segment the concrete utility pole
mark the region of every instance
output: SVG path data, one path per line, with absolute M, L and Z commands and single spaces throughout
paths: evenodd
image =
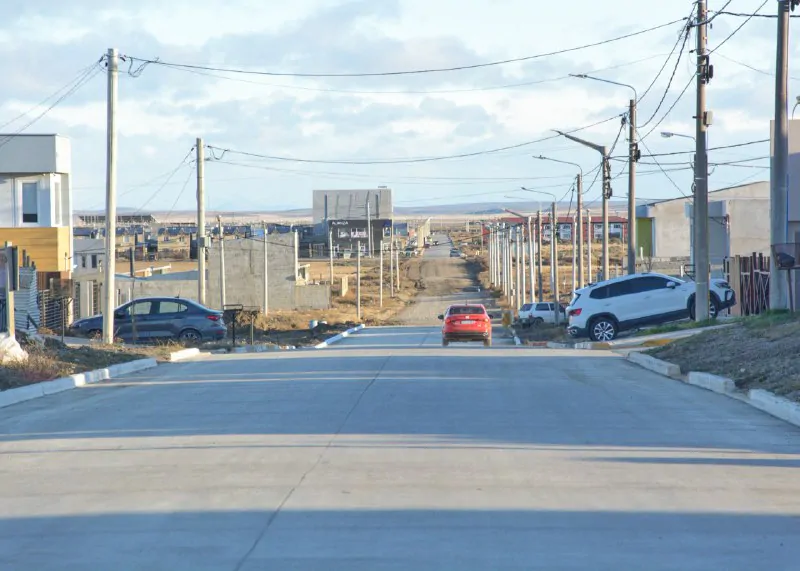
M 383 300 L 384 278 L 384 260 L 382 242 L 381 244 L 379 255 L 379 307 L 383 308 Z
M 594 283 L 595 279 L 593 275 L 593 249 L 592 251 L 594 229 L 591 215 L 589 210 L 586 211 L 587 221 L 587 243 L 588 259 L 587 268 L 588 276 L 587 283 Z
M 357 277 L 356 286 L 357 308 L 357 319 L 361 322 L 361 247 L 360 242 L 357 242 Z
M 601 153 L 602 159 L 601 165 L 603 182 L 602 193 L 603 244 L 602 264 L 604 281 L 609 278 L 609 235 L 608 212 L 608 202 L 612 195 L 609 153 L 607 146 L 598 145 L 563 132 L 559 131 L 554 131 L 567 138 Z
M 220 283 L 220 309 L 223 310 L 226 304 L 226 281 L 225 268 L 224 245 L 224 231 L 221 219 L 221 216 L 218 215 L 217 219 L 218 223 L 219 241 L 220 267 L 220 273 L 219 277 Z
M 576 236 L 577 248 L 576 254 L 577 260 L 577 287 L 582 288 L 584 284 L 583 243 L 583 178 L 582 173 L 577 175 L 576 184 L 576 210 L 577 214 L 575 232 Z
M 537 246 L 538 254 L 538 302 L 544 302 L 543 291 L 543 236 L 542 227 L 543 229 L 542 218 L 542 213 L 540 209 L 537 213 L 537 238 L 538 248 Z
M 526 296 L 526 259 L 525 236 L 524 228 L 520 225 L 518 228 L 519 242 L 519 248 L 521 259 L 520 273 L 521 277 L 521 286 L 520 290 L 521 300 L 521 306 L 527 303 Z
M 529 266 L 530 296 L 530 302 L 535 303 L 536 299 L 536 295 L 535 291 L 536 287 L 535 272 L 535 250 L 534 235 L 532 231 L 532 217 L 528 216 L 527 218 Z
M 789 174 L 788 169 L 789 146 L 788 141 L 788 99 L 787 88 L 788 82 L 789 34 L 790 12 L 798 2 L 794 0 L 779 0 L 778 5 L 775 98 L 775 111 L 773 143 L 773 152 L 770 181 L 771 215 L 771 227 L 770 236 L 772 245 L 789 243 L 788 212 Z M 770 309 L 790 309 L 789 284 L 782 279 L 770 279 Z M 778 276 L 779 272 L 774 252 L 770 259 L 771 276 Z
M 197 138 L 196 142 L 197 182 L 197 225 L 198 229 L 197 236 L 198 287 L 198 301 L 201 305 L 205 305 L 206 301 L 206 243 L 205 200 L 204 169 L 204 142 L 202 138 Z
M 517 226 L 514 231 L 515 237 L 514 243 L 515 247 L 514 249 L 515 257 L 515 274 L 516 278 L 515 283 L 515 306 L 518 310 L 522 304 L 521 300 L 522 298 L 522 282 L 521 259 L 522 252 L 524 251 L 522 243 L 522 237 L 519 226 Z
M 710 269 L 709 250 L 708 205 L 708 183 L 707 128 L 711 121 L 706 109 L 706 86 L 713 74 L 706 48 L 707 34 L 707 13 L 706 0 L 697 0 L 697 46 L 696 50 L 697 60 L 696 135 L 695 174 L 695 191 L 693 212 L 694 216 L 694 269 L 696 289 L 695 294 L 695 321 L 706 321 L 709 317 L 709 273 Z
M 554 317 L 555 325 L 558 326 L 560 321 L 559 287 L 558 280 L 558 276 L 557 233 L 557 204 L 555 199 L 552 204 L 551 225 L 551 277 L 554 306 Z
M 333 237 L 333 232 L 329 230 L 329 238 L 328 242 L 329 250 L 329 280 L 331 291 L 331 299 L 332 297 L 332 290 L 334 283 L 334 260 Z
M 103 319 L 103 343 L 112 344 L 114 340 L 114 312 L 116 308 L 116 288 L 115 283 L 116 261 L 116 200 L 117 154 L 116 113 L 118 90 L 118 56 L 116 48 L 110 48 L 107 54 L 108 77 L 107 96 L 107 162 L 106 185 L 106 239 L 105 250 L 106 258 L 104 282 Z
M 390 295 L 393 299 L 395 297 L 394 278 L 394 254 L 395 250 L 394 237 L 393 235 L 390 244 L 390 251 L 389 255 L 390 261 Z
M 267 240 L 268 233 L 267 230 L 267 223 L 264 222 L 264 294 L 264 315 L 269 315 L 269 256 Z
M 628 180 L 628 213 L 627 272 L 630 275 L 636 273 L 636 267 L 637 263 L 636 256 L 637 231 L 636 226 L 636 165 L 639 153 L 636 138 L 636 130 L 637 100 L 634 98 L 629 100 L 629 157 Z
M 400 273 L 400 253 L 399 248 L 396 248 L 395 251 L 396 260 L 395 258 L 396 280 L 396 289 L 399 294 L 401 288 Z
M 372 257 L 373 253 L 373 247 L 371 227 L 371 217 L 369 197 L 369 192 L 367 195 L 367 202 L 366 206 L 367 216 L 367 251 L 368 249 L 367 257 Z
M 577 245 L 579 243 L 577 240 L 576 216 L 573 214 L 572 223 L 571 233 L 572 245 L 572 288 L 573 292 L 578 289 L 577 284 L 577 262 L 578 258 L 577 253 L 578 250 Z

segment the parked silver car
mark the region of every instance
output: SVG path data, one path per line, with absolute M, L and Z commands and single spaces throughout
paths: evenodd
M 120 338 L 127 342 L 134 341 L 151 341 L 169 339 L 177 339 L 193 342 L 224 339 L 227 331 L 222 312 L 207 308 L 194 301 L 182 298 L 154 297 L 138 299 L 122 305 L 115 310 L 114 320 L 115 338 Z M 99 335 L 103 329 L 103 315 L 97 316 L 76 320 L 71 327 L 73 332 L 91 337 Z

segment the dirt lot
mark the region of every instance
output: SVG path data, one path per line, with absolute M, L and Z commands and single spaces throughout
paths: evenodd
M 733 379 L 740 389 L 763 389 L 796 401 L 800 401 L 800 316 L 787 314 L 769 314 L 743 320 L 739 325 L 725 329 L 709 331 L 650 351 L 651 355 L 680 366 L 683 372 L 696 371 L 708 372 Z

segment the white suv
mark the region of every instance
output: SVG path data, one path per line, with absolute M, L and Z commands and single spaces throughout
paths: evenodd
M 621 331 L 688 318 L 694 318 L 694 300 L 696 284 L 660 274 L 646 273 L 626 276 L 590 285 L 576 291 L 567 310 L 569 334 L 574 337 L 588 337 L 595 341 L 611 341 Z M 723 279 L 710 279 L 709 315 L 715 319 L 719 312 L 736 304 L 735 293 Z
M 521 324 L 526 327 L 539 325 L 544 323 L 555 324 L 554 302 L 543 302 L 541 303 L 527 303 L 522 306 L 518 314 L 518 318 Z M 565 324 L 567 320 L 564 306 L 560 306 L 560 310 L 559 323 Z

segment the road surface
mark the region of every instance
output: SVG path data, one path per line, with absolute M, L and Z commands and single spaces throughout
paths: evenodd
M 800 430 L 733 400 L 662 378 L 607 353 L 553 351 L 508 347 L 456 346 L 442 349 L 436 327 L 369 328 L 332 349 L 249 355 L 220 355 L 159 369 L 2 409 L 0 420 L 0 570 L 73 571 L 89 569 L 190 571 L 321 570 L 353 571 L 530 570 L 795 570 L 800 560 Z

